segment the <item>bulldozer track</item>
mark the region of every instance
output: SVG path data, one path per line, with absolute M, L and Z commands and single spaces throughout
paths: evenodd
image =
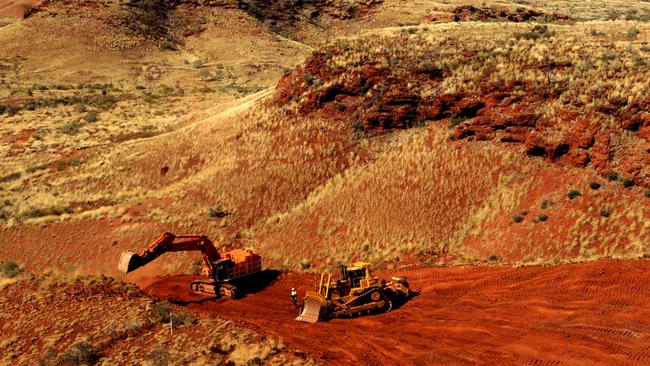
M 288 294 L 292 286 L 301 294 L 311 289 L 312 276 L 307 274 L 285 273 L 266 288 L 233 301 L 203 301 L 189 290 L 187 294 L 170 293 L 181 283 L 189 281 L 187 276 L 176 276 L 155 284 L 144 290 L 158 296 L 173 295 L 188 303 L 187 308 L 202 315 L 233 319 L 263 334 L 281 338 L 287 343 L 307 353 L 318 361 L 335 365 L 359 364 L 363 365 L 488 364 L 572 365 L 577 364 L 643 365 L 650 363 L 650 296 L 646 296 L 650 286 L 646 273 L 650 273 L 650 260 L 626 261 L 605 260 L 596 262 L 549 267 L 411 268 L 382 272 L 382 277 L 404 276 L 420 294 L 393 308 L 390 312 L 352 318 L 339 318 L 313 324 L 293 321 L 298 311 L 291 306 Z

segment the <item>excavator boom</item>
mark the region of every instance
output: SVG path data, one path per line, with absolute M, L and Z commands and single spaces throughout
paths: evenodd
M 139 268 L 149 263 L 165 253 L 169 252 L 190 251 L 200 251 L 205 263 L 205 271 L 201 273 L 209 277 L 209 281 L 194 281 L 190 284 L 190 288 L 197 293 L 233 298 L 237 297 L 237 288 L 231 281 L 253 274 L 262 270 L 262 264 L 261 257 L 253 251 L 248 249 L 235 249 L 223 252 L 219 252 L 211 241 L 205 235 L 193 235 L 189 234 L 177 235 L 167 232 L 152 243 L 140 253 L 122 252 L 118 266 L 119 272 L 126 274 Z
M 210 263 L 220 259 L 220 254 L 213 244 L 206 236 L 185 234 L 181 235 L 177 235 L 167 232 L 153 242 L 139 254 L 131 252 L 123 252 L 118 265 L 118 269 L 121 273 L 125 274 L 137 269 L 151 262 L 163 254 L 168 252 L 189 251 L 200 251 L 208 267 L 211 267 Z

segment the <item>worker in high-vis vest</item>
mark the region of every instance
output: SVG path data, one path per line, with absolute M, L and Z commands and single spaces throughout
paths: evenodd
M 295 289 L 296 288 L 291 288 L 291 300 L 293 304 L 294 308 L 297 307 L 297 293 Z

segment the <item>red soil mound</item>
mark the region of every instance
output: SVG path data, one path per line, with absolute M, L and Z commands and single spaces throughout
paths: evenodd
M 301 295 L 309 288 L 315 275 L 285 274 L 265 289 L 235 301 L 213 301 L 190 294 L 187 285 L 192 276 L 169 277 L 151 285 L 144 291 L 157 296 L 190 303 L 187 307 L 198 312 L 238 320 L 263 333 L 283 338 L 292 345 L 329 364 L 470 364 L 474 363 L 555 365 L 560 364 L 644 364 L 650 362 L 650 297 L 644 295 L 650 291 L 648 276 L 650 261 L 605 261 L 549 267 L 523 267 L 421 268 L 381 274 L 385 276 L 396 274 L 406 275 L 412 287 L 422 292 L 398 309 L 386 314 L 348 319 L 338 319 L 313 325 L 294 321 L 297 312 L 290 306 L 289 289 L 295 286 Z
M 11 0 L 7 1 L 3 1 L 0 5 L 0 17 L 5 17 L 24 18 L 28 17 L 35 12 L 38 11 L 38 7 L 43 3 L 43 0 Z

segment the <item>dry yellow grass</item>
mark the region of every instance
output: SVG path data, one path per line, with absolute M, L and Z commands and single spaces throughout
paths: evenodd
M 620 210 L 610 199 L 629 206 L 627 215 L 615 214 L 598 226 L 577 206 L 566 214 L 561 235 L 543 228 L 553 222 L 533 224 L 528 216 L 522 225 L 511 228 L 511 215 L 540 205 L 544 188 L 535 175 L 545 173 L 575 177 L 545 193 L 562 198 L 572 184 L 581 184 L 572 170 L 549 170 L 542 162 L 532 162 L 488 144 L 475 146 L 449 143 L 444 128 L 429 127 L 371 140 L 349 133 L 349 121 L 297 116 L 265 105 L 266 90 L 246 100 L 233 102 L 233 98 L 273 85 L 283 71 L 305 57 L 311 47 L 267 33 L 257 21 L 234 10 L 208 13 L 209 23 L 200 35 L 187 38 L 185 46 L 173 54 L 123 31 L 103 28 L 109 9 L 97 19 L 89 16 L 87 8 L 74 12 L 71 4 L 62 14 L 94 31 L 83 35 L 83 41 L 70 44 L 71 31 L 56 17 L 41 15 L 3 27 L 0 31 L 7 55 L 4 72 L 1 98 L 51 98 L 69 96 L 102 95 L 101 89 L 78 88 L 78 84 L 99 81 L 114 84 L 115 104 L 106 110 L 90 106 L 85 113 L 66 105 L 2 115 L 1 136 L 13 142 L 2 145 L 0 208 L 4 227 L 108 221 L 112 235 L 121 238 L 135 232 L 141 240 L 146 226 L 205 233 L 221 244 L 236 236 L 264 251 L 269 258 L 295 268 L 304 258 L 331 263 L 360 257 L 377 262 L 413 255 L 447 254 L 461 261 L 483 260 L 493 252 L 507 259 L 553 260 L 560 253 L 583 258 L 605 255 L 635 256 L 647 249 L 646 204 L 627 194 L 596 197 L 594 205 Z M 568 86 L 559 99 L 539 109 L 550 116 L 565 99 L 582 98 L 591 106 L 609 98 L 624 97 L 631 101 L 642 98 L 650 86 L 648 69 L 634 66 L 649 61 L 646 45 L 650 32 L 647 24 L 637 21 L 601 21 L 548 25 L 548 32 L 534 40 L 521 35 L 532 30 L 534 24 L 470 23 L 387 28 L 330 42 L 345 51 L 330 58 L 328 67 L 342 67 L 351 71 L 368 63 L 390 69 L 397 75 L 425 60 L 454 72 L 436 90 L 411 86 L 420 96 L 471 90 L 483 76 L 494 82 L 512 79 L 547 83 L 550 75 L 518 65 L 568 60 L 579 67 L 554 70 L 550 76 L 555 84 Z M 447 12 L 464 2 L 415 1 L 390 18 L 399 2 L 388 1 L 369 16 L 344 23 L 330 19 L 334 37 L 377 26 L 396 26 L 411 14 L 421 21 L 433 11 Z M 142 243 L 119 242 L 116 246 L 92 243 L 84 247 L 84 257 L 137 249 Z M 460 51 L 465 48 L 477 49 L 490 58 L 468 63 Z M 538 7 L 554 11 L 573 10 L 564 2 L 547 1 Z M 222 219 L 209 218 L 208 209 L 219 205 L 230 214 Z M 602 19 L 603 15 L 589 14 L 575 3 L 575 17 Z M 189 259 L 181 255 L 179 260 L 168 260 L 176 271 Z M 7 252 L 32 239 L 11 239 Z M 234 24 L 243 30 L 235 45 L 231 41 Z M 14 140 L 29 129 L 39 130 L 20 143 Z M 548 233 L 559 236 L 540 244 L 536 237 Z M 97 122 L 86 122 L 85 116 L 97 109 Z M 307 43 L 316 43 L 327 36 L 318 33 Z M 73 83 L 75 89 L 59 90 L 56 86 Z M 45 256 L 59 246 L 43 245 Z M 605 9 L 614 9 L 622 3 L 611 1 Z M 35 57 L 44 48 L 52 57 Z M 485 6 L 517 5 L 494 1 Z M 55 253 L 55 261 L 72 260 Z M 544 251 L 552 240 L 556 249 Z M 84 235 L 64 239 L 72 243 Z M 40 84 L 55 86 L 41 91 Z M 603 98 L 587 99 L 595 93 Z M 71 60 L 67 53 L 80 55 Z
M 309 359 L 295 356 L 291 349 L 278 340 L 261 336 L 230 321 L 218 319 L 194 319 L 187 311 L 161 303 L 156 303 L 131 286 L 123 285 L 105 277 L 89 277 L 63 273 L 50 273 L 7 286 L 0 298 L 0 331 L 3 335 L 1 345 L 3 350 L 0 360 L 3 364 L 28 365 L 38 364 L 55 365 L 67 360 L 69 364 L 82 364 L 84 355 L 95 354 L 97 365 L 132 364 L 152 365 L 165 364 L 180 364 L 203 365 L 231 361 L 238 365 L 244 365 L 257 360 L 270 364 L 285 364 L 293 362 L 300 364 L 315 364 Z M 156 316 L 155 308 L 171 311 L 176 320 L 174 332 L 170 332 L 169 323 L 160 321 Z M 90 346 L 78 348 L 80 343 Z

